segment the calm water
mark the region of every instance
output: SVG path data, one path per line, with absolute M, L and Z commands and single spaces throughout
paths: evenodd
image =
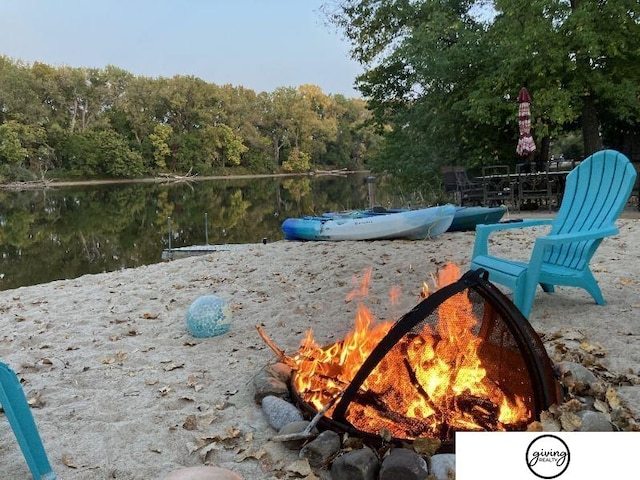
M 169 216 L 171 220 L 172 247 L 207 243 L 214 244 L 255 243 L 265 238 L 269 241 L 283 240 L 280 224 L 286 218 L 352 208 L 368 207 L 370 186 L 363 173 L 345 176 L 285 177 L 232 180 L 220 180 L 167 184 L 136 184 L 71 187 L 32 191 L 0 191 L 0 290 L 78 277 L 84 274 L 105 272 L 161 262 L 163 248 L 168 248 Z M 375 187 L 375 197 L 378 204 L 399 206 L 410 204 L 409 200 L 396 193 L 391 193 L 378 181 Z

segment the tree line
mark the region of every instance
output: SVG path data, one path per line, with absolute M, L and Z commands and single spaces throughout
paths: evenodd
M 364 100 L 324 94 L 318 86 L 281 87 L 272 92 L 258 92 L 239 86 L 211 84 L 197 77 L 177 75 L 171 78 L 136 76 L 118 67 L 92 68 L 62 66 L 55 67 L 39 62 L 29 64 L 0 55 L 0 182 L 21 181 L 50 178 L 132 178 L 165 174 L 204 175 L 235 173 L 264 173 L 321 169 L 355 169 L 363 167 L 380 142 L 380 137 L 369 122 L 371 115 Z
M 547 160 L 552 153 L 586 156 L 604 147 L 617 148 L 636 160 L 640 159 L 640 3 L 636 0 L 386 0 L 337 0 L 324 6 L 325 16 L 350 40 L 352 56 L 366 68 L 355 84 L 367 100 L 378 128 L 387 134 L 373 167 L 415 184 L 440 178 L 440 167 L 447 164 L 473 167 L 524 162 L 514 154 L 518 137 L 517 96 L 521 88 L 526 86 L 531 96 L 532 132 L 537 144 L 536 160 Z
M 325 17 L 350 40 L 352 57 L 363 66 L 364 73 L 355 80 L 363 100 L 324 94 L 318 86 L 281 87 L 272 92 L 257 92 L 238 86 L 210 84 L 196 77 L 150 78 L 133 75 L 117 67 L 95 68 L 52 67 L 43 63 L 26 64 L 0 56 L 0 176 L 4 181 L 33 177 L 137 177 L 164 173 L 199 174 L 303 171 L 318 168 L 365 168 L 390 175 L 407 189 L 438 185 L 442 165 L 463 165 L 479 171 L 483 165 L 520 163 L 515 151 L 518 137 L 517 94 L 525 86 L 531 95 L 531 129 L 537 145 L 535 160 L 547 160 L 552 153 L 581 158 L 603 147 L 617 148 L 636 160 L 640 160 L 640 4 L 635 0 L 384 0 L 334 0 L 324 5 Z

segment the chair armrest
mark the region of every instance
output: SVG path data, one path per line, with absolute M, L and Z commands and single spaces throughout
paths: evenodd
M 536 241 L 545 246 L 554 246 L 561 245 L 565 243 L 570 243 L 582 241 L 593 240 L 615 235 L 619 233 L 619 229 L 614 226 L 606 228 L 582 232 L 565 234 L 548 235 L 543 237 L 539 237 Z
M 484 255 L 488 254 L 488 241 L 490 234 L 497 231 L 501 231 L 519 228 L 517 229 L 528 228 L 538 226 L 551 225 L 554 219 L 531 219 L 513 223 L 481 224 L 476 226 L 476 233 L 474 246 L 472 255 L 472 259 L 480 255 Z
M 554 219 L 528 219 L 520 222 L 501 223 L 491 224 L 480 224 L 476 226 L 476 232 L 481 231 L 489 231 L 489 233 L 496 231 L 518 228 L 524 228 L 545 225 L 551 225 Z

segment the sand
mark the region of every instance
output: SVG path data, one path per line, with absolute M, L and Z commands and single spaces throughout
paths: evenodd
M 445 262 L 455 262 L 463 272 L 468 268 L 475 232 L 458 232 L 423 241 L 329 242 L 278 242 L 153 265 L 0 292 L 0 358 L 16 371 L 33 406 L 33 413 L 53 467 L 60 479 L 160 479 L 171 470 L 208 463 L 232 470 L 248 480 L 305 477 L 288 471 L 298 454 L 269 439 L 276 433 L 268 426 L 254 398 L 252 379 L 261 368 L 274 360 L 274 355 L 259 336 L 255 325 L 261 325 L 279 347 L 293 355 L 308 329 L 313 328 L 316 340 L 323 345 L 340 339 L 352 328 L 357 302 L 345 300 L 368 268 L 373 272 L 366 304 L 379 320 L 394 320 L 417 303 L 420 289 Z M 549 342 L 550 354 L 556 355 L 558 345 L 589 350 L 610 373 L 632 379 L 616 389 L 621 399 L 635 414 L 640 413 L 640 387 L 632 381 L 640 371 L 640 220 L 620 219 L 620 235 L 605 240 L 591 262 L 608 304 L 598 307 L 582 289 L 560 288 L 552 295 L 539 291 L 529 321 Z M 233 323 L 227 335 L 204 339 L 193 338 L 186 329 L 185 312 L 196 297 L 212 293 L 229 300 L 233 310 Z M 0 426 L 0 479 L 31 478 L 8 424 Z M 522 233 L 509 233 L 496 238 L 495 251 L 526 258 L 533 238 L 546 230 L 539 228 Z M 402 292 L 399 304 L 389 306 L 389 289 L 396 285 Z

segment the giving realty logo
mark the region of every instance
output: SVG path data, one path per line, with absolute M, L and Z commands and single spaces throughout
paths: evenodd
M 548 479 L 557 478 L 565 472 L 569 464 L 570 458 L 570 453 L 567 444 L 557 436 L 546 434 L 538 437 L 531 442 L 528 447 L 526 453 L 526 457 L 527 465 L 530 471 L 539 478 Z

